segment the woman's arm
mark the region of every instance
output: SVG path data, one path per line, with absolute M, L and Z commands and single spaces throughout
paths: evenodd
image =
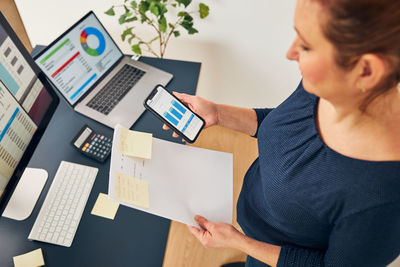
M 329 242 L 326 250 L 294 246 L 276 246 L 258 241 L 247 237 L 235 229 L 232 225 L 224 223 L 213 223 L 200 216 L 195 216 L 196 221 L 202 229 L 189 226 L 190 231 L 204 246 L 212 248 L 219 248 L 226 247 L 238 249 L 259 260 L 272 266 L 285 267 L 312 267 L 335 266 L 351 267 L 360 266 L 386 266 L 392 262 L 400 253 L 400 245 L 398 241 L 400 240 L 400 202 L 395 202 L 375 207 L 362 212 L 353 214 L 338 221 L 334 226 L 330 235 Z
M 236 107 L 227 105 L 219 104 L 207 100 L 200 97 L 174 92 L 174 95 L 184 103 L 193 111 L 205 120 L 205 128 L 207 128 L 215 125 L 219 125 L 228 128 L 251 135 L 255 135 L 258 125 L 257 116 L 255 111 L 253 109 Z M 164 124 L 163 129 L 166 130 L 170 128 Z M 172 136 L 179 137 L 175 132 Z
M 256 112 L 253 109 L 237 107 L 221 104 L 215 104 L 217 109 L 218 125 L 237 131 L 254 136 L 257 130 L 257 125 L 258 125 Z
M 218 248 L 227 247 L 237 249 L 271 266 L 276 266 L 279 258 L 281 247 L 258 241 L 244 235 L 231 225 L 226 223 L 213 223 L 200 216 L 195 216 L 196 221 L 202 229 L 197 228 L 192 226 L 188 226 L 191 233 L 207 248 Z

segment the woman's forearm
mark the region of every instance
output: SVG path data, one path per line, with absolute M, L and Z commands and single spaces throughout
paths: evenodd
M 235 243 L 234 248 L 239 250 L 256 259 L 271 266 L 276 266 L 279 258 L 281 247 L 258 241 L 249 237 L 245 235 L 241 234 L 238 241 Z
M 217 117 L 218 125 L 251 135 L 255 135 L 257 128 L 257 117 L 256 113 L 253 109 L 237 107 L 221 104 L 217 104 Z

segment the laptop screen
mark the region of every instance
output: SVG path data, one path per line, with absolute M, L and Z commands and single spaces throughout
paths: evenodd
M 35 61 L 50 80 L 68 101 L 72 106 L 90 89 L 92 85 L 104 75 L 122 56 L 121 52 L 99 21 L 91 11 L 86 17 L 71 28 L 45 49 Z

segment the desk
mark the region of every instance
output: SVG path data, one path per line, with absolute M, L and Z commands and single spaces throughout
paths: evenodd
M 27 220 L 19 222 L 5 218 L 0 218 L 0 267 L 13 266 L 12 257 L 42 247 L 46 266 L 67 267 L 111 266 L 120 267 L 126 266 L 155 267 L 162 266 L 165 248 L 167 241 L 170 221 L 166 219 L 129 208 L 120 206 L 114 221 L 89 214 L 100 192 L 107 193 L 110 159 L 103 164 L 98 163 L 82 155 L 70 145 L 70 141 L 82 126 L 86 123 L 94 129 L 112 136 L 112 129 L 102 125 L 74 111 L 60 95 L 60 103 L 29 164 L 30 167 L 42 168 L 48 171 L 49 177 L 44 189 L 32 214 Z M 61 160 L 65 160 L 92 166 L 100 168 L 84 211 L 82 218 L 71 247 L 67 248 L 50 244 L 34 241 L 29 241 L 27 238 L 40 209 Z M 195 94 L 201 63 L 186 62 L 143 57 L 139 60 L 169 72 L 175 76 L 166 89 Z M 179 142 L 179 139 L 171 138 L 171 132 L 162 130 L 162 123 L 153 115 L 146 111 L 131 129 L 153 133 L 153 137 Z M 38 52 L 36 48 L 32 53 Z

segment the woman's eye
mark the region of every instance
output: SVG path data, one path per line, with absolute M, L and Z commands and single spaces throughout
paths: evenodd
M 309 47 L 308 47 L 304 45 L 300 45 L 300 48 L 305 51 L 309 51 L 310 50 Z

